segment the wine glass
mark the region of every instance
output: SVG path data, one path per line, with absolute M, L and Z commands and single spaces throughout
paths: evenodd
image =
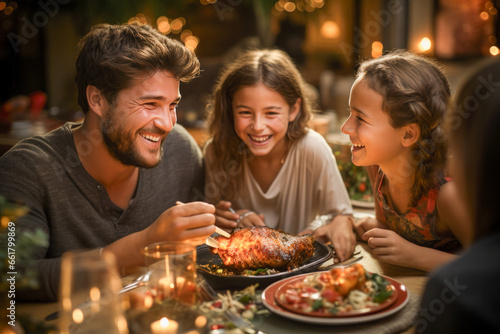
M 60 333 L 64 334 L 69 333 L 104 333 L 123 334 L 128 333 L 127 323 L 123 313 L 121 301 L 118 293 L 121 287 L 121 281 L 116 268 L 116 260 L 114 254 L 100 250 L 91 251 L 70 251 L 63 254 L 61 262 L 60 301 Z

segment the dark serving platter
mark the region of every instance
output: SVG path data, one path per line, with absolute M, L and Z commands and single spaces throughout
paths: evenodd
M 326 261 L 332 257 L 332 251 L 330 247 L 319 242 L 314 241 L 315 251 L 313 256 L 301 266 L 290 271 L 282 268 L 279 273 L 267 275 L 243 276 L 245 275 L 221 275 L 215 274 L 203 267 L 198 266 L 198 272 L 202 274 L 211 286 L 215 289 L 242 289 L 250 285 L 259 283 L 258 289 L 264 288 L 277 281 L 288 277 L 313 271 Z M 197 246 L 197 264 L 202 265 L 211 264 L 222 265 L 222 261 L 217 254 L 212 254 L 207 245 Z

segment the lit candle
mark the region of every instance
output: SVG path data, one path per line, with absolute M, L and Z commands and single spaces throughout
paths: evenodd
M 173 284 L 172 277 L 165 277 L 163 278 L 162 278 L 158 281 L 159 285 L 158 287 L 163 294 L 163 298 L 172 296 L 171 295 L 174 291 L 175 285 Z
M 176 287 L 179 291 L 180 290 L 184 287 L 185 282 L 186 284 L 186 279 L 184 277 L 180 276 L 176 278 Z
M 167 319 L 168 318 L 164 317 L 152 323 L 150 327 L 151 327 L 151 332 L 154 334 L 176 334 L 178 329 L 178 324 L 176 321 Z

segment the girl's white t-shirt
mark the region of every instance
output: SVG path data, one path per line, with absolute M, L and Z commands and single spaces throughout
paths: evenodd
M 352 208 L 348 194 L 339 171 L 332 150 L 323 137 L 313 130 L 308 130 L 307 134 L 292 145 L 283 166 L 267 191 L 264 193 L 254 178 L 246 161 L 244 161 L 243 174 L 243 181 L 236 197 L 231 200 L 234 210 L 247 209 L 264 215 L 266 225 L 273 228 L 280 229 L 291 234 L 297 234 L 307 228 L 315 229 L 327 223 L 337 215 L 352 215 Z

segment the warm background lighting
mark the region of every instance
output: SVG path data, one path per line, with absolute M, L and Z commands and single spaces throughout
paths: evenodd
M 500 51 L 498 47 L 496 46 L 491 46 L 489 50 L 491 55 L 496 56 L 500 53 Z
M 293 12 L 296 8 L 296 7 L 295 3 L 291 2 L 287 2 L 284 6 L 284 9 L 288 12 Z
M 322 8 L 325 4 L 325 0 L 278 0 L 275 4 L 271 11 L 274 16 L 278 16 L 285 12 L 291 13 L 297 11 L 305 13 L 312 12 L 317 9 Z M 206 1 L 208 0 L 201 0 Z
M 383 45 L 381 42 L 377 41 L 376 41 L 372 43 L 372 49 L 371 54 L 373 58 L 377 58 L 381 56 L 383 52 Z
M 430 50 L 432 45 L 431 41 L 429 38 L 425 37 L 423 38 L 422 38 L 418 46 L 420 51 L 425 52 Z
M 161 16 L 157 19 L 157 23 L 158 31 L 159 31 L 164 34 L 169 34 L 171 30 L 171 26 L 167 17 L 163 16 Z
M 173 20 L 170 25 L 172 30 L 174 33 L 178 33 L 182 30 L 183 24 L 183 18 L 177 18 Z
M 325 21 L 322 25 L 320 32 L 321 35 L 325 38 L 331 39 L 335 39 L 339 37 L 340 35 L 340 31 L 339 27 L 337 23 L 333 21 Z
M 193 35 L 192 30 L 184 29 L 188 21 L 183 17 L 179 17 L 175 19 L 170 19 L 165 16 L 159 16 L 156 20 L 149 17 L 141 13 L 140 13 L 135 16 L 130 18 L 128 21 L 129 24 L 136 23 L 143 24 L 147 24 L 150 22 L 156 22 L 156 27 L 159 32 L 166 35 L 175 34 L 179 34 L 180 39 L 190 51 L 194 52 L 198 45 L 200 41 L 199 37 Z M 215 0 L 204 0 L 208 4 L 215 2 Z

